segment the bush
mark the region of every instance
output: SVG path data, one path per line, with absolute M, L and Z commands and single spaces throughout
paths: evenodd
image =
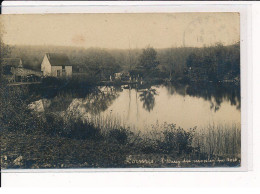
M 101 131 L 101 130 L 95 127 L 94 126 L 93 124 L 88 122 L 83 122 L 82 120 L 76 119 L 78 120 L 70 120 L 68 124 L 67 125 L 68 129 L 65 133 L 66 136 L 70 138 L 81 139 L 89 139 L 98 140 L 102 138 Z
M 98 140 L 102 138 L 101 131 L 101 130 L 97 128 L 91 123 L 82 121 L 83 120 L 73 118 L 69 118 L 65 119 L 58 115 L 52 114 L 47 114 L 45 115 L 46 119 L 46 128 L 49 134 L 58 135 L 74 139 L 91 139 Z
M 13 131 L 19 130 L 20 131 L 29 131 L 38 129 L 38 128 L 41 124 L 40 119 L 36 117 L 38 116 L 32 114 L 28 109 L 28 105 L 31 100 L 33 96 L 29 95 L 28 88 L 25 86 L 8 86 L 4 84 L 0 86 L 0 119 L 1 127 L 8 130 Z
M 157 146 L 165 153 L 171 153 L 179 155 L 185 154 L 189 154 L 193 151 L 192 142 L 195 130 L 195 128 L 191 129 L 187 131 L 182 128 L 176 128 L 176 125 L 174 124 L 165 124 L 165 131 L 163 131 L 163 140 L 158 142 L 159 145 Z
M 64 82 L 64 80 L 63 79 L 59 79 L 55 77 L 47 77 L 42 79 L 42 83 L 40 83 L 44 86 L 59 86 L 63 84 Z
M 118 129 L 112 129 L 109 133 L 109 138 L 111 141 L 115 141 L 117 143 L 122 144 L 126 144 L 128 141 L 128 133 L 126 129 L 122 128 Z

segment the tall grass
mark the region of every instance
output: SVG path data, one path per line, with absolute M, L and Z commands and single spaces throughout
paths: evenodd
M 232 126 L 225 125 L 219 124 L 217 125 L 213 124 L 201 129 L 196 131 L 193 142 L 193 146 L 197 148 L 198 148 L 201 153 L 205 153 L 210 157 L 216 156 L 229 157 L 236 157 L 240 158 L 241 156 L 241 129 L 240 125 L 233 124 Z
M 120 117 L 121 116 L 105 115 L 99 115 L 101 114 L 95 115 L 91 115 L 89 113 L 86 119 L 87 120 L 91 123 L 96 127 L 101 129 L 102 133 L 106 133 L 113 129 L 118 129 L 123 128 L 129 130 L 130 130 L 133 132 L 137 132 L 138 130 L 134 124 L 132 125 L 126 124 L 125 120 Z
M 104 134 L 112 129 L 127 128 L 125 124 L 122 121 L 120 117 L 112 117 L 111 115 L 99 116 L 101 115 L 97 115 L 95 116 L 89 116 L 89 119 L 91 123 L 93 123 L 94 126 L 101 129 Z
M 143 131 L 139 130 L 134 126 L 127 126 L 120 117 L 114 117 L 110 115 L 101 116 L 90 117 L 89 123 L 93 123 L 94 127 L 100 128 L 103 134 L 109 134 L 111 130 L 122 129 L 133 132 L 129 142 L 135 142 L 135 146 L 139 146 L 145 153 L 166 153 L 185 154 L 188 156 L 195 155 L 200 158 L 214 158 L 218 157 L 229 158 L 241 158 L 241 127 L 237 124 L 230 125 L 218 124 L 210 124 L 201 128 L 196 127 L 188 129 L 184 129 L 173 124 L 164 123 L 162 124 L 156 123 L 155 125 L 147 126 Z

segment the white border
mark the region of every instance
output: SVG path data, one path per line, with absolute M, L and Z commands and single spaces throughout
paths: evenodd
M 242 7 L 251 4 L 247 2 L 240 3 L 224 2 L 213 1 L 209 2 L 193 1 L 152 1 L 133 2 L 129 1 L 119 2 L 121 1 L 92 1 L 88 2 L 80 1 L 39 1 L 4 1 L 2 4 L 2 14 L 45 14 L 68 13 L 150 13 L 173 12 L 207 12 L 211 11 L 220 12 L 230 12 L 239 11 L 244 8 Z
M 151 168 L 125 168 L 91 169 L 34 169 L 18 170 L 14 169 L 2 170 L 2 173 L 34 173 L 38 172 L 47 173 L 58 173 L 95 172 L 152 172 L 187 171 L 191 172 L 218 171 L 225 171 L 229 172 L 234 171 L 243 171 L 252 170 L 252 144 L 252 114 L 252 78 L 251 51 L 251 8 L 250 3 L 239 4 L 228 2 L 221 2 L 222 5 L 216 4 L 216 2 L 80 2 L 54 2 L 17 2 L 8 1 L 2 3 L 2 14 L 23 14 L 66 13 L 147 13 L 180 12 L 240 12 L 241 26 L 240 25 L 241 47 L 241 109 L 242 141 L 241 143 L 242 147 L 241 151 L 242 157 L 241 167 L 231 168 Z

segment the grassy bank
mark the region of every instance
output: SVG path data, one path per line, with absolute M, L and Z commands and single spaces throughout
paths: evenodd
M 36 132 L 27 134 L 25 133 L 6 132 L 1 138 L 2 145 L 1 158 L 2 169 L 19 168 L 94 168 L 108 168 L 141 167 L 155 167 L 159 168 L 164 167 L 234 167 L 240 165 L 240 158 L 233 158 L 229 159 L 221 157 L 209 158 L 195 155 L 192 157 L 185 155 L 176 156 L 175 154 L 159 152 L 154 151 L 148 146 L 144 147 L 139 144 L 141 147 L 130 145 L 132 144 L 122 142 L 107 140 L 99 141 L 91 139 L 86 140 L 76 139 L 58 136 L 43 135 L 42 133 Z
M 167 124 L 164 131 L 152 131 L 148 134 L 135 133 L 123 128 L 115 128 L 104 132 L 94 126 L 93 124 L 80 121 L 75 119 L 67 121 L 56 115 L 44 115 L 43 119 L 38 120 L 38 126 L 33 130 L 3 130 L 1 138 L 1 160 L 2 168 L 87 168 L 98 167 L 105 168 L 112 167 L 116 168 L 121 167 L 204 167 L 231 166 L 240 166 L 240 158 L 239 139 L 234 139 L 239 133 L 239 128 L 227 129 L 232 131 L 230 132 L 212 131 L 206 134 L 201 134 L 195 129 L 186 130 L 179 128 L 172 124 Z M 228 134 L 235 134 L 232 136 L 224 136 Z M 235 161 L 228 161 L 231 157 Z

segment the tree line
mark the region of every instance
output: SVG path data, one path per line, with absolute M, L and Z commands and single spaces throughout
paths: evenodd
M 228 46 L 224 46 L 220 44 L 213 46 L 201 48 L 188 47 L 157 49 L 150 47 L 142 49 L 112 49 L 90 48 L 86 49 L 77 47 L 39 46 L 15 46 L 9 48 L 9 57 L 16 57 L 21 58 L 25 67 L 40 71 L 40 66 L 45 53 L 48 52 L 60 52 L 68 54 L 72 66 L 81 66 L 86 68 L 91 75 L 102 76 L 106 79 L 111 75 L 117 72 L 125 71 L 129 72 L 133 75 L 139 74 L 147 78 L 161 78 L 173 80 L 189 80 L 187 79 L 199 80 L 202 74 L 204 77 L 204 81 L 211 81 L 239 79 L 240 71 L 240 44 L 238 43 Z

